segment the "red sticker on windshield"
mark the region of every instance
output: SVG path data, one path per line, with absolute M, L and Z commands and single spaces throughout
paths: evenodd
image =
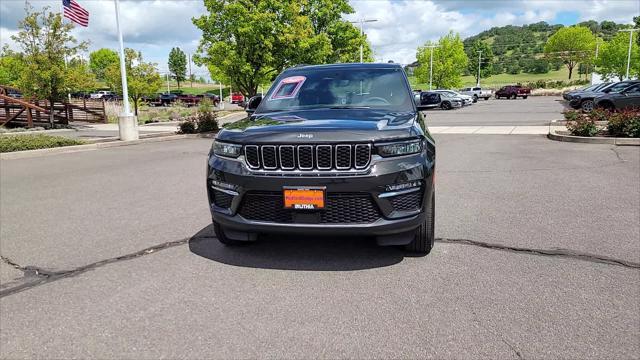
M 302 76 L 291 76 L 293 77 L 288 77 L 281 80 L 272 94 L 270 100 L 288 99 L 295 98 L 298 92 L 306 79 L 306 77 Z

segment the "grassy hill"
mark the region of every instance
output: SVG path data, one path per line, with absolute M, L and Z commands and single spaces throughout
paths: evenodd
M 554 73 L 562 69 L 562 64 L 557 61 L 549 61 L 544 58 L 544 46 L 550 36 L 564 26 L 559 24 L 551 25 L 545 22 L 540 22 L 532 24 L 519 26 L 511 26 L 495 27 L 468 38 L 464 40 L 465 48 L 469 49 L 474 42 L 480 41 L 490 46 L 494 56 L 490 61 L 493 74 L 502 74 L 507 73 L 515 75 L 522 73 L 537 74 L 547 74 L 550 79 L 556 80 Z M 619 30 L 630 26 L 625 24 L 619 24 L 609 21 L 596 22 L 591 20 L 583 22 L 576 25 L 588 27 L 595 35 L 607 41 L 616 34 Z M 567 72 L 567 77 L 557 80 L 565 80 L 569 77 Z

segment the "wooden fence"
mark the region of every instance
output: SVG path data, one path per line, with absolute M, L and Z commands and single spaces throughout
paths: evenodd
M 45 125 L 50 123 L 50 103 L 46 100 L 34 100 L 14 97 L 9 95 L 9 87 L 0 86 L 0 125 L 5 125 L 9 123 L 14 126 L 19 126 L 21 125 L 29 127 L 41 125 Z M 53 106 L 54 124 L 68 124 L 74 121 L 107 123 L 104 100 L 78 99 L 62 102 L 54 102 Z

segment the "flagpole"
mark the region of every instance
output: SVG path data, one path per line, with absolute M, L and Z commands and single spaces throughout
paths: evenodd
M 128 93 L 128 89 L 124 51 L 123 38 L 120 23 L 120 17 L 119 0 L 114 0 L 115 4 L 116 20 L 120 52 L 120 64 L 122 85 L 124 111 L 119 117 L 119 122 L 118 120 L 119 128 L 120 140 L 136 140 L 139 138 L 136 118 L 130 111 L 130 107 Z

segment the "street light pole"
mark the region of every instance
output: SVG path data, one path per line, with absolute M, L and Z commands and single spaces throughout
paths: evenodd
M 623 32 L 628 31 L 629 33 L 629 41 L 628 54 L 626 72 L 626 79 L 629 79 L 630 65 L 631 57 L 631 53 L 633 42 L 633 32 L 635 31 L 639 31 L 640 29 L 623 29 L 618 31 Z
M 433 64 L 433 52 L 434 48 L 438 47 L 438 45 L 428 45 L 425 47 L 430 48 L 430 59 L 429 78 L 429 89 L 431 92 L 432 88 L 432 84 Z
M 350 21 L 350 23 L 359 23 L 360 25 L 360 32 L 361 36 L 364 34 L 363 29 L 365 21 L 366 22 L 375 22 L 379 20 L 377 19 L 368 19 L 362 18 L 357 21 Z M 360 63 L 363 63 L 363 45 L 361 42 L 360 49 Z
M 477 83 L 476 87 L 480 87 L 480 72 L 481 66 L 480 68 L 481 62 L 481 58 L 482 50 L 478 50 L 479 55 L 478 66 L 478 74 Z
M 119 42 L 120 54 L 120 64 L 123 99 L 123 104 L 124 106 L 123 113 L 118 117 L 119 133 L 120 140 L 137 140 L 139 137 L 136 117 L 130 112 L 130 107 L 128 93 L 128 89 L 126 69 L 124 50 L 123 39 L 120 23 L 120 17 L 119 0 L 114 0 L 115 5 L 117 32 Z

